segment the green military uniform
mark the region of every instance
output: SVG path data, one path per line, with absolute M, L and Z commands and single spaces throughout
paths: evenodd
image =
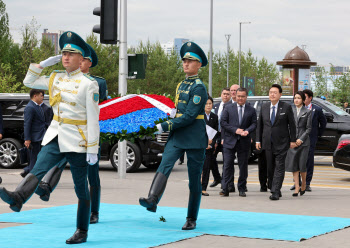
M 161 163 L 154 178 L 150 191 L 148 199 L 140 198 L 140 204 L 149 210 L 155 212 L 158 203 L 165 189 L 167 180 L 176 161 L 186 152 L 188 160 L 187 164 L 188 168 L 190 194 L 188 208 L 187 220 L 191 220 L 195 222 L 197 218 L 201 199 L 201 175 L 205 158 L 205 151 L 208 145 L 208 138 L 206 132 L 206 126 L 204 118 L 205 111 L 204 110 L 208 95 L 205 86 L 196 74 L 195 76 L 190 76 L 177 85 L 175 105 L 177 109 L 175 118 L 167 121 L 160 124 L 163 131 L 171 131 L 163 154 Z M 204 66 L 208 63 L 205 55 L 198 45 L 192 42 L 188 42 L 183 45 L 180 51 L 182 59 L 198 60 Z M 187 222 L 182 230 L 195 229 L 185 227 Z
M 96 76 L 88 74 L 90 76 L 96 80 L 98 84 L 99 87 L 100 101 L 101 102 L 105 100 L 107 100 L 108 92 L 107 87 L 107 83 L 105 79 L 101 77 Z

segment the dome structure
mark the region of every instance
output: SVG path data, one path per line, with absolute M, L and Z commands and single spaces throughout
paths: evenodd
M 317 63 L 311 61 L 308 54 L 302 49 L 297 46 L 296 47 L 289 51 L 288 51 L 283 60 L 284 61 L 277 61 L 277 65 L 301 65 L 312 66 L 317 65 Z

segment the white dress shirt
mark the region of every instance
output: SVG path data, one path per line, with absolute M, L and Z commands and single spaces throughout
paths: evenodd
M 218 114 L 219 120 L 221 118 L 222 110 L 223 110 L 224 102 L 221 102 L 218 110 Z
M 297 111 L 297 118 L 299 116 L 300 112 L 300 111 L 303 106 L 299 107 L 300 108 L 296 107 Z
M 209 114 L 205 113 L 206 115 L 207 120 L 209 121 L 210 119 L 210 112 Z

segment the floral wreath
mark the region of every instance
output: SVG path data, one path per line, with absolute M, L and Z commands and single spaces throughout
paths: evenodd
M 164 96 L 151 94 L 152 95 L 143 94 L 139 95 L 134 94 L 120 97 L 105 101 L 99 104 L 100 111 L 99 122 L 102 141 L 107 141 L 114 143 L 118 140 L 122 141 L 127 140 L 133 142 L 137 139 L 148 139 L 146 138 L 154 139 L 155 137 L 154 133 L 157 131 L 156 124 L 163 122 L 175 116 L 175 106 L 172 100 Z

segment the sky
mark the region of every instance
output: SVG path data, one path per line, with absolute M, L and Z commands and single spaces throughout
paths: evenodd
M 350 65 L 350 58 L 347 53 L 350 48 L 350 24 L 349 19 L 350 1 L 344 0 L 331 1 L 327 0 L 254 0 L 237 1 L 233 0 L 213 0 L 213 51 L 225 53 L 227 48 L 226 34 L 231 34 L 229 42 L 230 48 L 237 52 L 239 48 L 239 22 L 251 22 L 251 24 L 242 24 L 241 46 L 243 52 L 251 49 L 253 55 L 259 58 L 265 57 L 271 63 L 282 60 L 287 52 L 297 46 L 306 45 L 306 50 L 311 60 L 321 65 Z M 210 32 L 210 0 L 128 0 L 127 39 L 128 45 L 136 46 L 140 41 L 148 41 L 166 43 L 176 38 L 187 38 L 199 44 L 207 54 L 209 50 Z M 93 8 L 100 6 L 100 0 L 2 0 L 5 2 L 10 23 L 10 30 L 15 42 L 21 43 L 20 28 L 27 23 L 29 23 L 34 16 L 40 26 L 38 36 L 40 40 L 43 29 L 73 31 L 77 33 L 85 39 L 91 32 L 94 25 L 99 23 L 99 17 L 92 15 Z

